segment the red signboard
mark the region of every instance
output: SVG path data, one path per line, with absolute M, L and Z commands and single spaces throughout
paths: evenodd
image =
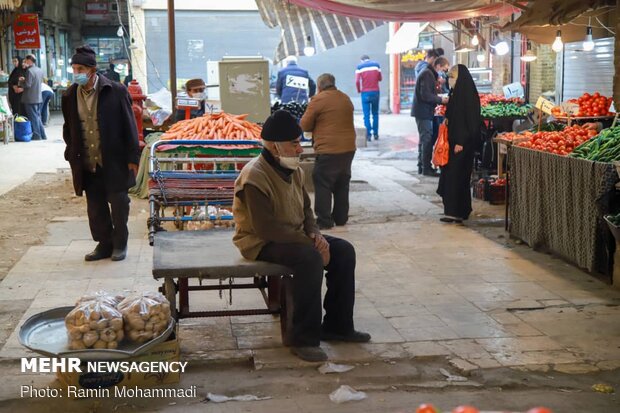
M 15 19 L 13 26 L 16 49 L 38 49 L 41 47 L 39 25 L 37 14 L 19 14 Z

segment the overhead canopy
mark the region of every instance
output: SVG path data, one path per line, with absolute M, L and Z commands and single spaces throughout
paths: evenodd
M 304 47 L 308 45 L 308 36 L 313 47 L 318 50 L 327 50 L 353 41 L 381 25 L 383 21 L 357 19 L 344 16 L 340 16 L 304 7 L 300 7 L 281 0 L 255 0 L 262 18 L 266 25 L 272 28 L 279 26 L 282 30 L 282 38 L 278 46 L 274 60 L 278 62 L 290 55 L 302 55 Z
M 555 40 L 557 30 L 562 30 L 562 38 L 564 42 L 571 42 L 584 40 L 586 28 L 589 24 L 593 27 L 593 38 L 612 37 L 612 33 L 602 26 L 609 27 L 612 31 L 616 21 L 616 0 L 537 0 L 532 2 L 519 18 L 503 27 L 502 31 L 516 31 L 525 35 L 532 40 L 538 43 L 549 44 Z
M 401 21 L 418 22 L 448 20 L 457 20 L 485 16 L 493 16 L 511 14 L 515 9 L 504 1 L 498 0 L 447 0 L 443 1 L 427 0 L 288 0 L 292 3 L 305 7 L 317 9 L 323 12 L 364 19 L 379 19 L 387 21 Z
M 421 23 L 415 22 L 408 22 L 403 24 L 393 36 L 386 44 L 386 54 L 397 54 L 405 52 L 408 50 L 418 47 L 420 33 L 428 26 L 428 22 Z

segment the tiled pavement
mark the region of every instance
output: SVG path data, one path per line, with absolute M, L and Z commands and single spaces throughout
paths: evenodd
M 373 335 L 372 343 L 362 345 L 323 345 L 335 361 L 359 362 L 365 360 L 423 357 L 446 357 L 461 371 L 502 366 L 543 370 L 553 367 L 557 370 L 579 372 L 620 367 L 620 292 L 558 259 L 535 252 L 524 246 L 508 248 L 466 227 L 441 225 L 437 220 L 439 209 L 397 184 L 403 180 L 415 185 L 416 178 L 388 166 L 379 167 L 362 158 L 355 163 L 354 178 L 367 181 L 374 191 L 351 192 L 355 224 L 330 232 L 353 242 L 357 251 L 356 327 Z M 84 217 L 61 218 L 49 226 L 50 236 L 45 245 L 32 247 L 0 285 L 0 306 L 10 306 L 12 300 L 31 300 L 30 307 L 21 320 L 48 308 L 72 304 L 84 292 L 102 289 L 125 290 L 154 290 L 159 286 L 150 276 L 152 251 L 146 239 L 144 202 L 134 203 L 128 259 L 119 263 L 105 261 L 85 263 L 82 256 L 93 247 Z M 281 346 L 278 320 L 270 316 L 184 320 L 180 334 L 184 358 L 193 360 L 226 361 L 253 358 L 257 369 L 301 364 Z M 200 308 L 229 308 L 227 293 L 221 300 L 214 292 L 192 296 Z M 17 329 L 0 351 L 0 359 L 14 359 L 30 353 L 17 342 Z M 233 294 L 233 308 L 262 304 L 261 296 L 252 290 Z M 389 216 L 400 217 L 400 222 L 372 223 Z

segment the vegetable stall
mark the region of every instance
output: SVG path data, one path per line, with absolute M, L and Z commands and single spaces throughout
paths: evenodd
M 561 127 L 556 130 L 525 133 L 517 137 L 518 142 L 508 148 L 509 180 L 509 230 L 511 235 L 524 241 L 533 248 L 551 252 L 592 273 L 611 275 L 615 243 L 603 217 L 617 211 L 614 187 L 619 178 L 613 163 L 620 160 L 620 127 L 605 129 L 599 133 L 586 126 L 573 125 Z

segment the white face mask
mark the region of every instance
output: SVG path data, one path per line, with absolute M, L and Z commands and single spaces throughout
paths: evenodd
M 278 144 L 276 144 L 276 146 L 278 153 L 279 162 L 281 166 L 288 169 L 295 170 L 299 167 L 300 163 L 300 157 L 298 156 L 284 156 L 280 155 L 281 151 Z
M 203 100 L 206 98 L 206 93 L 204 92 L 200 92 L 198 93 L 194 93 L 193 96 L 194 99 Z

